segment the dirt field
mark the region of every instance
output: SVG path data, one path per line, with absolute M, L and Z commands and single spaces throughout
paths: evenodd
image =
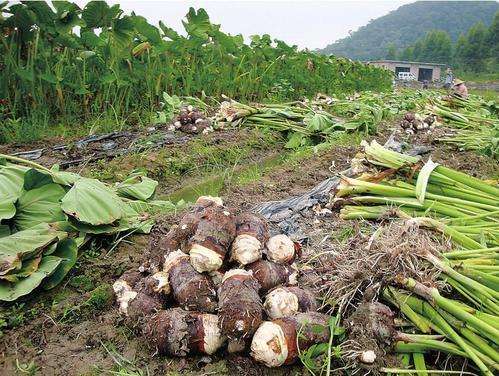
M 92 244 L 90 250 L 83 255 L 64 283 L 49 292 L 42 292 L 25 301 L 1 308 L 4 325 L 0 346 L 0 375 L 28 374 L 35 375 L 95 375 L 108 374 L 131 375 L 176 375 L 181 374 L 204 375 L 297 375 L 305 373 L 301 366 L 291 366 L 270 370 L 254 362 L 247 356 L 222 354 L 211 357 L 197 357 L 186 359 L 174 359 L 154 355 L 153 350 L 148 348 L 136 329 L 127 324 L 118 314 L 115 306 L 111 285 L 124 271 L 138 267 L 148 249 L 183 213 L 160 218 L 152 236 L 134 236 L 126 239 L 110 252 L 110 244 Z M 167 197 L 181 186 L 197 184 L 229 168 L 232 172 L 244 170 L 244 166 L 262 165 L 263 161 L 280 153 L 281 142 L 277 137 L 244 131 L 227 131 L 212 134 L 203 140 L 189 140 L 179 145 L 170 145 L 148 151 L 70 167 L 88 175 L 111 181 L 120 178 L 133 168 L 143 168 L 151 172 L 152 177 L 160 180 L 160 196 Z M 249 210 L 258 203 L 287 198 L 307 191 L 323 180 L 347 168 L 351 159 L 359 149 L 356 137 L 349 140 L 342 140 L 328 150 L 316 154 L 292 155 L 283 157 L 266 167 L 223 180 L 218 193 L 228 205 L 238 211 Z M 351 224 L 338 219 L 336 213 L 328 216 L 318 216 L 313 211 L 303 212 L 298 223 L 301 232 L 306 234 L 305 249 L 319 252 L 329 249 L 328 237 L 339 238 L 355 230 Z M 498 175 L 497 163 L 490 159 L 440 146 L 432 154 L 433 160 L 482 178 L 492 178 Z M 433 147 L 432 136 L 417 136 L 403 137 L 408 144 Z M 386 125 L 376 139 L 380 142 L 386 141 L 393 125 Z M 186 160 L 184 152 L 194 145 L 198 148 L 193 160 Z M 31 150 L 38 144 L 9 147 L 7 150 Z M 58 160 L 52 155 L 42 162 L 49 164 Z

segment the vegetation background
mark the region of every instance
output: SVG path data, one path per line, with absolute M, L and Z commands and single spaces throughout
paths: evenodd
M 359 60 L 370 60 L 386 58 L 388 53 L 393 51 L 400 52 L 425 37 L 430 30 L 441 30 L 454 43 L 473 26 L 480 22 L 486 25 L 490 25 L 494 18 L 495 13 L 499 11 L 499 3 L 495 1 L 419 1 L 411 4 L 404 5 L 384 16 L 374 20 L 365 26 L 360 28 L 349 36 L 327 46 L 321 52 L 327 54 L 333 54 Z
M 37 139 L 46 135 L 68 132 L 74 133 L 81 129 L 94 131 L 148 124 L 162 97 L 163 92 L 183 96 L 212 96 L 218 98 L 223 94 L 243 101 L 262 100 L 291 100 L 321 92 L 329 94 L 346 93 L 362 90 L 385 90 L 391 87 L 391 75 L 387 71 L 342 58 L 331 57 L 306 50 L 301 51 L 267 35 L 253 36 L 249 44 L 245 44 L 241 35 L 230 35 L 221 31 L 220 26 L 211 23 L 206 11 L 190 9 L 183 24 L 186 32 L 184 37 L 160 21 L 159 28 L 149 24 L 145 18 L 137 14 L 125 15 L 118 4 L 111 6 L 102 1 L 90 1 L 82 10 L 76 3 L 55 1 L 51 5 L 46 2 L 23 2 L 10 5 L 6 2 L 0 5 L 0 28 L 2 32 L 0 54 L 0 142 Z

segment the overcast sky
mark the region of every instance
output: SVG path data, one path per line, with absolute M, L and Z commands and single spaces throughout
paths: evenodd
M 366 24 L 369 20 L 382 16 L 404 4 L 413 2 L 409 0 L 403 1 L 319 1 L 313 0 L 289 1 L 164 1 L 137 0 L 133 1 L 108 1 L 108 3 L 120 3 L 121 7 L 128 13 L 132 10 L 145 17 L 153 24 L 157 26 L 159 19 L 178 31 L 183 31 L 181 20 L 188 11 L 190 6 L 197 8 L 201 7 L 206 9 L 212 22 L 221 25 L 222 30 L 231 34 L 241 34 L 246 37 L 255 34 L 269 34 L 274 38 L 283 40 L 289 44 L 295 44 L 302 48 L 314 49 L 323 47 L 335 40 L 347 36 L 349 31 L 353 31 Z M 81 0 L 76 2 L 82 7 L 88 1 Z

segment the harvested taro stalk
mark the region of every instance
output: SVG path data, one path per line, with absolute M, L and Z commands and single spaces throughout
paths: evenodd
M 260 297 L 258 293 L 260 286 L 258 282 L 252 275 L 252 273 L 242 269 L 233 269 L 226 273 L 218 290 L 219 304 L 219 323 L 222 334 L 226 335 L 230 340 L 243 342 L 247 339 L 251 337 L 261 323 L 263 311 Z
M 325 315 L 317 312 L 308 312 L 306 313 L 298 313 L 292 316 L 265 322 L 262 323 L 254 335 L 251 344 L 251 355 L 255 360 L 264 364 L 269 367 L 278 367 L 285 364 L 290 364 L 296 361 L 299 355 L 299 350 L 303 351 L 315 344 L 328 342 L 330 334 L 328 323 L 330 316 Z
M 189 256 L 181 251 L 178 250 L 171 253 L 166 257 L 163 271 L 152 276 L 159 274 L 164 276 L 170 289 L 162 288 L 165 290 L 171 290 L 174 298 L 183 309 L 205 312 L 214 312 L 217 306 L 216 297 L 216 290 L 211 278 L 208 275 L 199 273 L 194 269 L 189 260 Z
M 218 323 L 218 316 L 213 314 L 186 311 L 179 308 L 174 308 L 160 311 L 150 318 L 144 330 L 146 339 L 155 347 L 160 354 L 183 357 L 191 353 L 198 353 L 211 355 L 217 351 L 225 342 L 225 337 L 221 334 Z
M 275 319 L 290 316 L 296 313 L 301 312 L 317 311 L 318 308 L 316 298 L 312 291 L 293 286 L 286 287 L 278 287 L 270 291 L 265 298 L 264 307 L 267 314 L 271 319 Z
M 148 269 L 151 273 L 155 273 L 160 270 L 165 258 L 170 253 L 177 250 L 185 250 L 188 240 L 196 231 L 198 223 L 204 212 L 206 210 L 211 207 L 224 205 L 220 197 L 200 196 L 196 202 L 182 218 L 179 224 L 171 227 L 169 231 L 160 241 L 154 252 L 151 251 L 152 256 L 149 261 Z
M 247 266 L 247 269 L 253 273 L 253 277 L 258 281 L 261 287 L 261 291 L 265 293 L 271 289 L 279 285 L 293 285 L 297 284 L 297 270 L 291 265 L 285 265 L 266 260 L 259 260 Z
M 236 230 L 234 217 L 227 209 L 222 206 L 215 206 L 205 209 L 197 225 L 196 230 L 189 243 L 189 252 L 191 264 L 199 272 L 208 272 L 219 269 L 222 265 L 228 250 L 236 235 Z
M 295 255 L 295 244 L 287 235 L 281 234 L 272 237 L 267 241 L 266 248 L 266 254 L 268 259 L 277 263 L 282 263 L 287 264 L 293 262 Z
M 117 302 L 119 306 L 119 312 L 130 318 L 136 322 L 144 316 L 150 315 L 163 308 L 164 298 L 159 291 L 154 288 L 162 283 L 151 276 L 144 278 L 139 272 L 131 271 L 122 275 L 113 285 L 113 289 L 115 293 Z
M 231 260 L 237 262 L 241 265 L 246 265 L 261 259 L 263 245 L 268 241 L 268 224 L 260 217 L 250 213 L 244 213 L 236 217 L 236 238 L 235 238 L 231 248 Z

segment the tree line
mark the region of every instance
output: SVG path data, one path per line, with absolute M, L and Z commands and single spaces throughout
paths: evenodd
M 488 28 L 482 22 L 478 22 L 469 29 L 466 34 L 462 33 L 454 44 L 450 36 L 446 31 L 438 30 L 431 30 L 423 37 L 419 39 L 412 45 L 400 51 L 392 44 L 388 46 L 386 54 L 387 59 L 395 60 L 398 59 L 406 61 L 421 61 L 448 64 L 464 71 L 477 72 L 496 72 L 499 68 L 499 12 L 497 12 L 491 24 Z

